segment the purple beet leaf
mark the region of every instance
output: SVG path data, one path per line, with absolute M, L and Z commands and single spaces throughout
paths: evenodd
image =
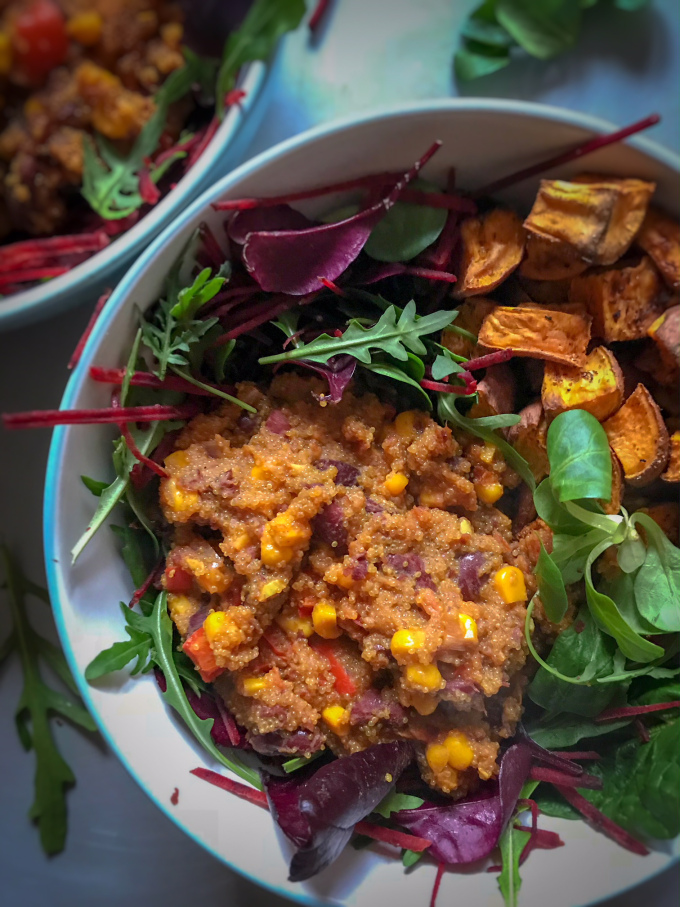
M 311 362 L 304 360 L 298 360 L 295 364 L 311 370 L 324 377 L 328 384 L 329 393 L 319 397 L 321 402 L 330 403 L 339 403 L 345 390 L 353 378 L 357 365 L 357 360 L 352 356 L 341 354 L 331 358 L 327 363 L 323 364 Z
M 410 170 L 404 173 L 381 200 L 349 218 L 333 223 L 320 225 L 305 229 L 262 231 L 251 232 L 247 235 L 242 252 L 245 267 L 264 290 L 292 295 L 304 295 L 320 288 L 320 277 L 334 281 L 359 255 L 375 226 L 397 201 L 401 193 L 440 146 L 437 141 Z
M 275 206 L 247 209 L 236 213 L 229 222 L 228 231 L 229 237 L 241 246 L 246 242 L 248 235 L 255 232 L 288 231 L 297 231 L 310 228 L 315 226 L 315 222 L 306 217 L 303 213 L 285 204 L 275 205 Z
M 391 743 L 379 744 L 312 770 L 304 770 L 289 778 L 274 777 L 263 773 L 263 781 L 272 814 L 284 833 L 297 848 L 290 867 L 290 881 L 300 881 L 312 877 L 332 863 L 339 855 L 351 836 L 356 823 L 365 818 L 392 789 L 413 756 L 411 745 L 404 740 Z
M 521 741 L 508 748 L 502 758 L 498 781 L 488 787 L 486 791 L 472 799 L 468 799 L 448 805 L 438 805 L 426 804 L 414 810 L 404 810 L 394 813 L 392 818 L 415 835 L 428 839 L 433 843 L 428 852 L 437 861 L 455 865 L 472 863 L 485 858 L 494 850 L 505 827 L 513 814 L 521 789 L 529 774 L 532 759 L 529 747 Z

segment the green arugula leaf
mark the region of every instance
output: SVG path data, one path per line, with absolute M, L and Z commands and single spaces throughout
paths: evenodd
M 150 572 L 150 554 L 158 556 L 156 550 L 149 551 L 145 533 L 128 525 L 122 526 L 111 525 L 111 529 L 118 538 L 121 543 L 120 553 L 136 588 L 140 587 L 147 578 Z M 158 542 L 154 539 L 157 547 Z
M 438 354 L 432 364 L 431 370 L 433 380 L 440 381 L 452 374 L 458 374 L 464 370 L 462 366 L 454 360 L 444 355 Z
M 323 754 L 323 751 L 319 751 L 308 756 L 295 757 L 283 762 L 282 767 L 285 773 L 289 774 L 307 766 L 313 761 L 318 758 Z
M 223 116 L 223 106 L 226 95 L 235 85 L 237 73 L 245 63 L 257 60 L 266 60 L 271 54 L 280 38 L 287 32 L 297 28 L 305 13 L 305 0 L 255 0 L 240 28 L 232 33 L 226 42 L 217 78 L 216 98 L 218 116 Z
M 414 865 L 422 858 L 424 851 L 417 852 L 412 850 L 404 849 L 402 852 L 402 864 L 407 869 Z
M 177 375 L 193 385 L 209 392 L 213 395 L 228 401 L 251 413 L 256 413 L 256 409 L 249 404 L 218 388 L 213 387 L 195 378 L 187 372 L 174 366 L 173 370 Z
M 533 56 L 543 60 L 552 58 L 574 46 L 580 30 L 581 12 L 579 5 L 572 0 L 499 0 L 496 4 L 496 14 L 498 21 L 518 44 Z
M 225 372 L 227 363 L 233 352 L 237 341 L 232 339 L 223 344 L 219 347 L 213 357 L 212 363 L 212 367 L 215 379 L 219 383 L 225 382 Z
M 416 809 L 424 803 L 424 800 L 418 797 L 400 793 L 393 789 L 372 811 L 386 819 L 394 812 L 401 810 Z
M 216 747 L 210 733 L 214 719 L 199 719 L 189 704 L 174 657 L 173 634 L 172 622 L 167 612 L 167 593 L 161 592 L 157 597 L 150 615 L 139 614 L 122 605 L 129 641 L 118 643 L 96 656 L 86 669 L 85 675 L 88 680 L 93 680 L 113 670 L 117 670 L 137 658 L 132 674 L 148 672 L 155 663 L 161 670 L 167 685 L 162 697 L 180 716 L 195 738 L 212 757 L 256 788 L 261 790 L 261 783 L 257 772 L 245 765 L 235 756 L 227 756 Z M 140 639 L 141 634 L 145 637 L 145 643 Z
M 324 333 L 310 342 L 279 354 L 260 358 L 259 363 L 263 365 L 302 359 L 323 364 L 336 355 L 343 354 L 351 355 L 364 365 L 371 365 L 373 351 L 384 353 L 399 361 L 408 361 L 408 351 L 422 357 L 428 352 L 421 337 L 440 331 L 454 320 L 455 314 L 451 311 L 440 311 L 421 317 L 417 317 L 415 302 L 410 301 L 397 318 L 397 308 L 391 304 L 372 327 L 365 327 L 354 318 L 341 337 L 332 337 Z
M 215 297 L 226 281 L 224 277 L 218 276 L 211 278 L 212 268 L 205 268 L 197 276 L 191 286 L 180 290 L 177 301 L 170 311 L 171 316 L 179 322 L 188 321 L 192 319 L 203 305 Z
M 475 52 L 468 49 L 462 49 L 457 51 L 454 57 L 454 71 L 457 79 L 461 81 L 470 81 L 498 71 L 506 67 L 511 61 L 509 53 Z
M 550 482 L 556 498 L 560 502 L 591 498 L 606 500 L 611 500 L 612 469 L 610 449 L 606 433 L 599 422 L 585 410 L 576 409 L 559 414 L 550 425 L 547 436 L 547 451 L 550 464 Z
M 515 45 L 515 41 L 505 28 L 498 24 L 495 11 L 495 0 L 486 2 L 476 9 L 464 23 L 460 34 L 465 39 L 500 49 L 508 49 Z
M 448 212 L 444 209 L 440 209 L 398 201 L 377 224 L 373 229 L 363 249 L 371 258 L 384 262 L 403 262 L 411 260 L 435 242 L 441 233 L 448 217 Z M 415 180 L 413 187 L 427 192 L 440 191 L 437 187 L 422 180 Z
M 36 595 L 43 600 L 49 601 L 46 591 L 27 580 L 5 546 L 0 546 L 0 561 L 4 575 L 13 628 L 0 653 L 0 662 L 13 651 L 18 653 L 23 673 L 23 688 L 15 714 L 17 732 L 24 748 L 35 752 L 35 764 L 34 799 L 28 815 L 38 824 L 42 848 L 49 856 L 63 850 L 67 832 L 66 788 L 76 783 L 73 772 L 60 753 L 53 738 L 50 723 L 50 714 L 57 714 L 88 731 L 96 732 L 96 725 L 78 697 L 67 695 L 47 685 L 40 674 L 40 661 L 41 657 L 74 694 L 77 689 L 63 654 L 58 648 L 35 631 L 29 621 L 25 601 L 26 595 Z
M 513 819 L 500 837 L 499 845 L 501 856 L 502 868 L 498 878 L 498 885 L 507 907 L 518 907 L 518 894 L 521 887 L 521 879 L 519 871 L 519 861 L 522 853 L 531 836 L 530 831 L 516 828 Z
M 92 494 L 99 497 L 107 487 L 108 483 L 88 477 L 88 476 L 81 475 L 81 481 Z
M 369 371 L 398 382 L 404 383 L 414 388 L 422 398 L 422 401 L 428 409 L 432 408 L 430 397 L 417 380 L 410 376 L 399 364 L 385 360 L 381 360 L 366 364 L 362 363 L 362 367 Z
M 541 540 L 540 545 L 540 553 L 535 571 L 538 581 L 538 592 L 546 615 L 551 622 L 559 624 L 567 611 L 568 601 L 565 585 L 561 572 L 546 550 Z

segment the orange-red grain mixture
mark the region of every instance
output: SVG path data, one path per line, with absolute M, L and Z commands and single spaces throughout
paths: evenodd
M 403 736 L 415 740 L 423 778 L 433 786 L 459 797 L 496 773 L 499 742 L 512 734 L 520 714 L 526 649 L 523 632 L 527 599 L 535 590 L 534 567 L 538 544 L 533 526 L 514 539 L 509 519 L 493 505 L 519 480 L 495 447 L 451 432 L 420 410 L 397 413 L 370 393 L 359 397 L 348 391 L 337 406 L 320 406 L 321 382 L 291 373 L 276 377 L 267 391 L 245 382 L 238 387 L 238 397 L 256 407 L 256 417 L 229 403 L 215 413 L 196 417 L 182 432 L 166 464 L 169 477 L 161 483 L 161 505 L 173 532 L 164 578 L 171 613 L 189 655 L 220 694 L 258 752 L 306 755 L 325 746 L 340 755 Z

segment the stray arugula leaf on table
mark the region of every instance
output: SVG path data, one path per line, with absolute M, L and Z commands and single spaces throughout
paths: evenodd
M 11 617 L 12 630 L 0 648 L 0 663 L 14 651 L 20 658 L 24 683 L 15 715 L 17 731 L 24 750 L 35 752 L 36 765 L 34 799 L 28 815 L 38 824 L 42 848 L 48 856 L 61 852 L 64 847 L 67 831 L 66 789 L 75 783 L 73 772 L 59 751 L 53 737 L 49 716 L 57 715 L 88 731 L 97 732 L 96 725 L 79 698 L 76 686 L 63 654 L 60 649 L 36 631 L 31 625 L 26 608 L 26 596 L 34 596 L 49 605 L 47 591 L 28 580 L 5 546 L 0 546 L 0 560 Z M 41 662 L 47 665 L 69 690 L 65 693 L 47 685 L 41 674 Z
M 461 47 L 455 55 L 454 66 L 457 78 L 465 82 L 501 70 L 513 60 L 513 52 L 522 50 L 529 55 L 542 60 L 551 59 L 572 48 L 578 40 L 583 20 L 583 10 L 597 5 L 598 0 L 485 0 L 464 23 L 461 33 Z M 635 11 L 647 5 L 648 0 L 616 0 L 612 5 L 618 10 Z

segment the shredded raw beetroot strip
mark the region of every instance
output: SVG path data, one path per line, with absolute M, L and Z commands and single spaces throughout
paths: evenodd
M 549 768 L 534 766 L 531 770 L 529 776 L 532 780 L 546 782 L 555 785 L 597 790 L 602 789 L 602 779 L 598 777 L 584 773 L 576 776 L 567 774 L 558 770 Z
M 630 835 L 620 826 L 607 817 L 582 795 L 572 788 L 559 785 L 555 785 L 566 801 L 583 815 L 586 820 L 590 821 L 595 828 L 600 830 L 624 848 L 645 857 L 649 852 L 646 847 Z
M 680 701 L 670 701 L 654 704 L 638 706 L 629 706 L 605 710 L 594 719 L 597 723 L 637 716 L 644 714 L 675 708 L 680 708 Z
M 134 440 L 127 422 L 118 423 L 126 444 L 130 452 L 138 462 L 145 466 L 161 478 L 167 478 L 169 473 L 161 466 L 148 457 L 142 454 Z
M 405 266 L 403 272 L 406 275 L 427 279 L 441 281 L 451 283 L 455 283 L 457 279 L 456 275 L 445 271 L 415 266 Z
M 12 284 L 33 282 L 60 276 L 68 272 L 71 268 L 67 265 L 60 265 L 56 266 L 48 266 L 4 273 L 0 275 L 0 287 L 4 287 Z
M 336 295 L 345 298 L 349 295 L 333 281 L 323 277 L 319 277 L 320 282 L 328 289 Z
M 147 204 L 154 205 L 161 199 L 161 192 L 157 186 L 152 180 L 148 167 L 146 167 L 139 171 L 138 177 L 139 185 L 139 193 L 142 199 Z
M 151 422 L 189 419 L 199 411 L 195 404 L 184 404 L 179 406 L 153 405 L 148 406 L 74 410 L 54 410 L 32 411 L 2 414 L 3 423 L 7 429 L 41 428 L 69 424 L 99 424 L 142 421 Z
M 173 391 L 200 396 L 214 396 L 210 391 L 198 387 L 178 376 L 167 376 L 162 380 L 152 373 L 140 372 L 133 372 L 130 381 L 130 385 Z M 92 366 L 89 371 L 90 377 L 97 382 L 122 386 L 125 375 L 126 369 L 107 369 L 97 366 Z M 232 394 L 236 394 L 236 389 L 230 386 L 218 386 L 206 383 L 206 386 Z
M 313 35 L 318 29 L 321 24 L 330 4 L 330 0 L 318 0 L 316 5 L 308 22 L 308 28 Z
M 199 234 L 203 245 L 203 249 L 206 254 L 215 268 L 219 268 L 225 259 L 225 254 L 221 248 L 210 226 L 206 223 L 202 223 L 199 228 Z
M 441 192 L 427 192 L 414 188 L 406 188 L 401 195 L 401 201 L 421 206 L 448 210 L 472 215 L 477 212 L 477 205 L 472 199 L 456 194 L 449 194 Z
M 514 355 L 514 350 L 510 349 L 501 350 L 479 357 L 469 360 L 465 364 L 466 371 L 475 371 L 490 367 L 510 360 Z
M 470 395 L 475 393 L 477 385 L 476 381 L 469 382 L 466 386 L 454 385 L 442 382 L 435 381 L 428 379 L 422 379 L 419 383 L 424 389 L 436 392 L 445 393 L 449 393 L 461 395 Z M 456 377 L 461 377 L 461 375 L 456 375 Z
M 435 270 L 441 270 L 445 269 L 451 257 L 457 241 L 459 237 L 459 221 L 457 212 L 450 210 L 445 225 L 433 249 L 423 252 L 422 261 Z
M 197 144 L 201 137 L 201 133 L 197 133 L 192 135 L 183 142 L 177 143 L 159 154 L 154 160 L 154 166 L 157 168 L 177 154 L 186 153 L 190 152 L 193 147 Z
M 355 826 L 355 832 L 385 843 L 391 844 L 396 847 L 421 852 L 431 846 L 431 842 L 419 837 L 364 821 L 360 821 Z M 222 789 L 269 811 L 268 801 L 265 793 L 257 790 L 211 770 L 199 767 L 190 771 L 192 774 Z
M 153 474 L 143 463 L 139 462 L 134 464 L 130 472 L 130 479 L 135 490 L 140 491 L 148 485 L 152 478 Z M 151 459 L 156 463 L 161 463 L 165 457 L 174 451 L 174 443 L 176 438 L 177 432 L 171 432 L 164 435 L 160 442 L 151 455 Z
M 92 332 L 100 314 L 104 306 L 112 294 L 112 289 L 107 289 L 98 299 L 87 325 L 68 363 L 67 368 L 70 369 L 74 368 L 80 360 L 83 350 Z
M 38 267 L 62 256 L 69 256 L 99 251 L 108 245 L 108 239 L 105 233 L 100 230 L 94 232 L 77 235 L 56 236 L 22 241 L 3 246 L 2 251 L 2 260 L 0 264 L 0 273 L 4 278 L 5 273 L 30 267 Z
M 238 337 L 255 329 L 285 311 L 295 306 L 302 306 L 311 303 L 318 295 L 319 290 L 300 297 L 290 296 L 282 294 L 278 297 L 281 301 L 277 304 L 273 303 L 271 299 L 264 300 L 261 304 L 253 305 L 250 310 L 251 317 L 236 326 L 216 339 L 213 346 L 220 346 Z M 251 314 L 256 310 L 256 314 Z
M 163 572 L 163 559 L 160 558 L 141 586 L 135 591 L 129 603 L 129 608 L 134 608 L 153 584 L 159 580 Z
M 633 725 L 640 740 L 643 744 L 649 743 L 651 739 L 650 731 L 639 716 L 634 719 Z
M 199 133 L 200 137 L 184 161 L 185 172 L 191 169 L 202 155 L 216 134 L 221 124 L 219 117 L 214 117 L 203 131 Z
M 446 869 L 446 864 L 443 862 L 439 862 L 430 901 L 430 907 L 436 907 L 436 903 L 443 875 Z
M 489 183 L 476 191 L 473 196 L 478 197 L 492 194 L 524 180 L 559 166 L 579 159 L 584 156 L 609 145 L 622 141 L 630 136 L 647 129 L 659 123 L 662 118 L 657 114 L 653 114 L 639 121 L 612 133 L 596 137 L 569 150 L 541 162 Z

